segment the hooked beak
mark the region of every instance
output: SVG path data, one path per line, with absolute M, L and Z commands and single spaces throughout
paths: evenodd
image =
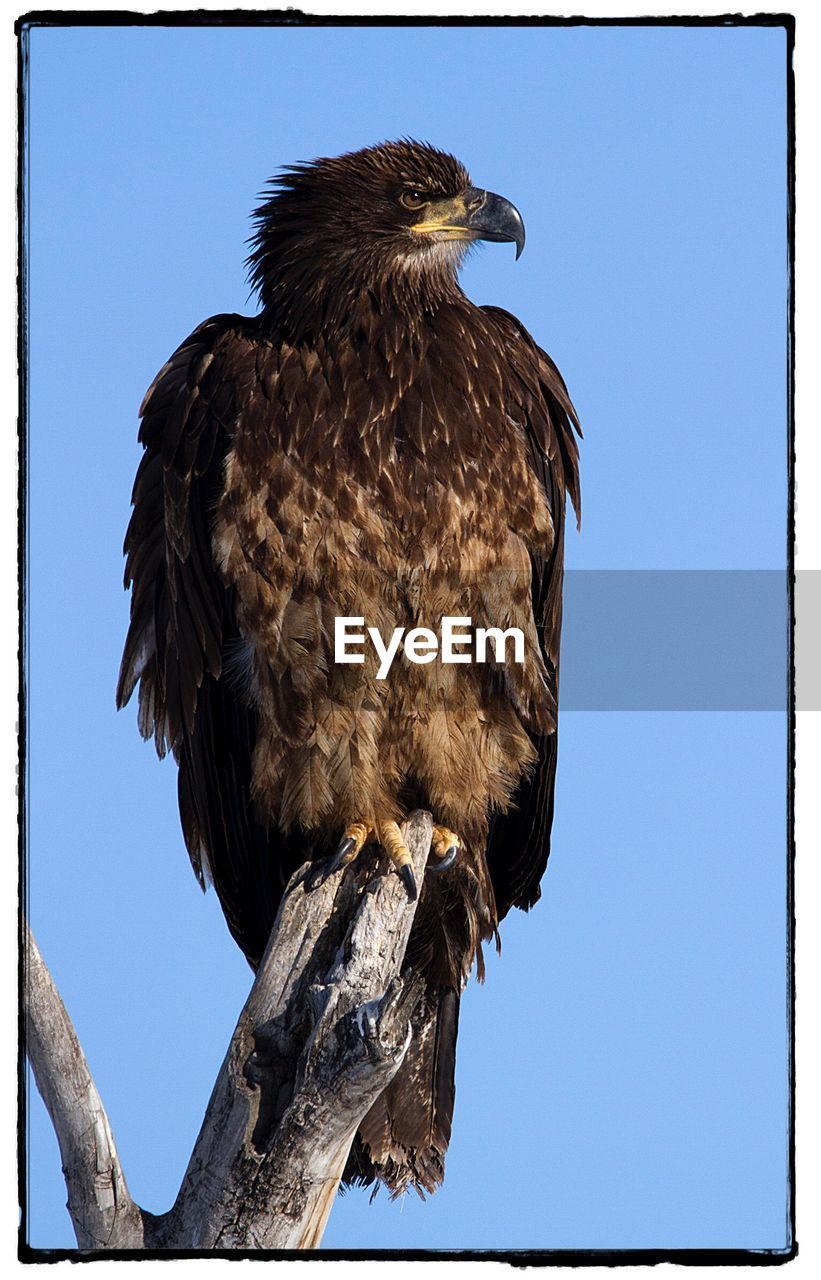
M 425 220 L 412 226 L 413 231 L 424 234 L 436 234 L 441 239 L 483 240 L 498 242 L 512 242 L 516 244 L 516 260 L 521 254 L 525 244 L 525 228 L 520 214 L 513 204 L 499 195 L 470 186 L 457 199 L 432 202 L 428 207 Z

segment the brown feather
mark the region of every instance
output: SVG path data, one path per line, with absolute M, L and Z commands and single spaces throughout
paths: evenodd
M 454 158 L 419 144 L 398 142 L 292 170 L 276 183 L 259 210 L 250 266 L 264 306 L 258 317 L 217 316 L 198 327 L 159 372 L 142 402 L 142 446 L 125 546 L 132 606 L 117 695 L 122 706 L 139 683 L 139 730 L 178 760 L 180 813 L 189 855 L 201 885 L 212 879 L 232 933 L 254 966 L 262 954 L 283 887 L 302 858 L 330 851 L 349 821 L 400 818 L 419 805 L 462 837 L 455 867 L 424 882 L 404 965 L 425 984 L 403 1068 L 363 1121 L 347 1176 L 430 1192 L 442 1179 L 452 1117 L 458 1001 L 469 972 L 511 905 L 532 906 L 548 856 L 556 760 L 556 720 L 565 494 L 579 511 L 577 420 L 561 375 L 517 320 L 498 308 L 473 306 L 456 282 L 463 247 L 413 235 L 398 214 L 397 192 L 404 183 L 452 197 L 468 186 L 468 174 Z M 519 627 L 526 637 L 526 662 L 493 659 L 485 666 L 413 665 L 401 656 L 383 682 L 370 647 L 362 666 L 337 665 L 333 653 L 334 618 L 361 615 L 387 638 L 395 627 L 439 627 L 444 616 L 468 616 L 475 626 Z

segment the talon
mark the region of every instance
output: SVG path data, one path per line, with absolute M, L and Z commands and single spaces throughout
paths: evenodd
M 451 845 L 444 856 L 436 862 L 429 862 L 426 868 L 426 872 L 437 874 L 447 870 L 455 862 L 458 852 L 458 845 Z
M 346 857 L 355 847 L 356 843 L 354 836 L 344 836 L 328 868 L 328 874 L 331 874 L 340 867 L 345 865 Z
M 323 883 L 331 876 L 354 860 L 371 834 L 372 827 L 365 823 L 353 823 L 346 828 L 336 852 L 324 866 L 320 866 L 311 877 L 309 888 L 314 888 Z
M 410 902 L 416 901 L 417 897 L 417 891 L 415 879 L 412 867 L 408 864 L 397 869 L 405 886 L 408 896 Z
M 429 861 L 427 871 L 438 873 L 448 869 L 454 862 L 461 847 L 461 841 L 458 835 L 445 827 L 434 826 L 431 844 L 431 852 L 437 861 Z
M 310 887 L 315 888 L 324 883 L 334 874 L 346 865 L 351 860 L 349 854 L 354 845 L 352 838 L 348 837 L 343 839 L 333 857 L 319 867 L 312 878 Z
M 333 856 L 324 863 L 314 869 L 308 880 L 308 888 L 313 889 L 354 861 L 368 840 L 375 838 L 385 851 L 391 864 L 401 879 L 411 902 L 418 900 L 418 890 L 409 851 L 405 843 L 398 825 L 394 820 L 376 823 L 355 822 L 348 825 Z M 457 836 L 443 828 L 434 828 L 448 838 L 439 869 L 444 869 L 452 864 L 460 843 Z

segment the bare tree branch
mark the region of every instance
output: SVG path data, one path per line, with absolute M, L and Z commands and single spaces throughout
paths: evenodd
M 37 1081 L 58 1133 L 69 1190 L 69 1207 L 81 1247 L 177 1249 L 302 1249 L 318 1247 L 358 1124 L 401 1065 L 410 1040 L 410 1016 L 422 991 L 400 972 L 416 907 L 396 874 L 385 874 L 384 861 L 366 853 L 353 869 L 316 882 L 308 864 L 293 878 L 285 894 L 260 969 L 233 1036 L 175 1204 L 160 1218 L 142 1212 L 129 1198 L 105 1114 L 67 1014 L 35 948 L 30 962 L 29 1047 Z M 424 877 L 432 830 L 430 814 L 418 812 L 407 821 L 405 835 L 418 885 Z M 76 1086 L 61 1087 L 64 1075 L 76 1076 Z
M 27 1049 L 36 1082 L 50 1116 L 58 1139 L 68 1194 L 68 1207 L 80 1249 L 143 1248 L 143 1216 L 129 1196 L 106 1113 L 72 1024 L 29 929 L 26 924 L 25 977 Z
M 304 1248 L 318 1245 L 358 1123 L 398 1069 L 407 1047 L 413 994 L 398 977 L 415 909 L 397 875 L 385 874 L 383 868 L 367 877 L 339 873 L 311 889 L 306 866 L 295 876 L 283 900 L 260 971 L 235 1031 L 175 1206 L 165 1222 L 157 1223 L 160 1239 L 189 1240 L 198 1248 Z M 431 836 L 431 817 L 418 813 L 408 825 L 406 836 L 418 884 L 424 874 Z

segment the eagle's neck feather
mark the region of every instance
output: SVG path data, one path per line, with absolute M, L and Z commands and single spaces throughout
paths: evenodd
M 392 254 L 388 260 L 380 260 L 380 255 L 336 257 L 331 270 L 308 257 L 283 262 L 278 270 L 270 270 L 261 293 L 263 303 L 262 328 L 291 344 L 346 337 L 362 328 L 363 320 L 375 313 L 390 317 L 412 337 L 425 328 L 442 305 L 465 300 L 456 275 L 463 256 L 463 247 L 453 242 L 432 246 L 427 253 Z

